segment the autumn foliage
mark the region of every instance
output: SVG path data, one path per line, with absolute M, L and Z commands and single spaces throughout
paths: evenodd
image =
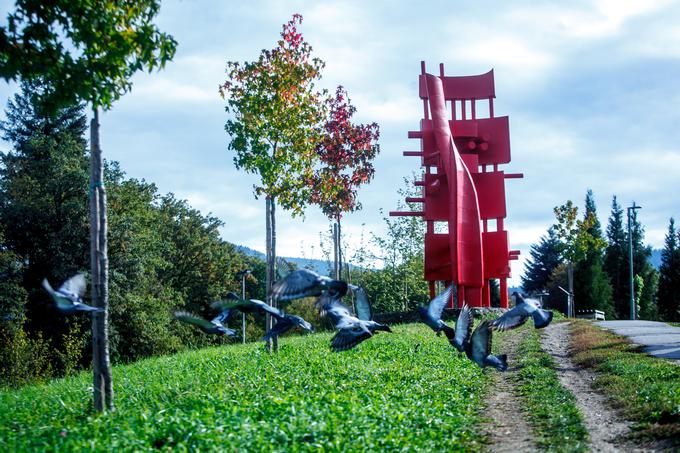
M 324 63 L 320 59 L 312 57 L 312 47 L 303 38 L 297 27 L 302 21 L 302 16 L 296 13 L 289 22 L 284 25 L 276 46 L 270 50 L 262 50 L 258 59 L 252 62 L 227 62 L 227 80 L 220 88 L 220 93 L 227 101 L 226 110 L 229 115 L 225 128 L 230 137 L 229 149 L 236 152 L 234 162 L 237 168 L 260 175 L 262 181 L 254 187 L 256 196 L 267 195 L 295 214 L 301 214 L 310 197 L 311 189 L 306 183 L 312 176 L 320 130 L 319 126 L 324 120 L 324 92 L 316 89 L 313 83 L 320 78 Z
M 375 172 L 372 161 L 380 150 L 377 141 L 379 137 L 379 128 L 376 123 L 366 124 L 353 124 L 351 121 L 356 109 L 351 103 L 346 91 L 343 87 L 339 85 L 334 96 L 328 99 L 328 116 L 323 126 L 321 138 L 316 147 L 317 157 L 320 163 L 309 182 L 312 189 L 312 202 L 320 206 L 322 212 L 331 219 L 339 219 L 343 212 L 352 212 L 362 207 L 357 198 L 357 190 L 360 185 L 367 183 L 371 180 Z

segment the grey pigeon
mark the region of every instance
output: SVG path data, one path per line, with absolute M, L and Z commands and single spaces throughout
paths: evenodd
M 539 329 L 548 326 L 552 320 L 553 314 L 551 311 L 542 309 L 539 300 L 529 298 L 525 299 L 517 292 L 513 292 L 512 296 L 515 300 L 516 305 L 511 309 L 498 318 L 491 322 L 491 327 L 495 330 L 501 331 L 513 329 L 518 327 L 525 323 L 530 316 L 533 319 L 535 328 Z
M 204 332 L 208 334 L 226 335 L 232 337 L 237 335 L 236 331 L 225 326 L 224 323 L 226 322 L 229 315 L 229 310 L 224 310 L 211 321 L 208 321 L 196 315 L 183 311 L 176 311 L 174 314 L 175 319 L 185 323 L 191 324 L 196 326 Z
M 493 367 L 500 371 L 507 371 L 507 355 L 491 355 L 492 337 L 492 331 L 490 327 L 489 321 L 485 320 L 476 328 L 466 348 L 466 356 L 482 368 L 489 366 Z
M 235 309 L 245 313 L 268 313 L 278 321 L 265 335 L 262 340 L 266 341 L 270 339 L 281 335 L 294 327 L 299 327 L 310 332 L 314 331 L 312 325 L 301 317 L 296 315 L 286 314 L 276 308 L 271 306 L 260 300 L 254 299 L 244 300 L 239 298 L 233 293 L 228 293 L 226 301 L 217 301 L 212 304 L 213 308 L 219 308 L 229 310 Z
M 306 297 L 314 297 L 319 296 L 325 291 L 343 297 L 347 292 L 348 286 L 346 282 L 332 279 L 328 277 L 320 275 L 308 269 L 300 269 L 292 272 L 282 279 L 274 283 L 272 290 L 272 296 L 275 300 L 283 302 Z
M 418 307 L 418 311 L 422 322 L 428 325 L 438 336 L 443 331 L 451 344 L 453 344 L 455 337 L 455 330 L 449 326 L 445 324 L 441 318 L 444 308 L 449 301 L 453 290 L 453 285 L 452 284 L 430 301 L 427 308 L 422 306 Z
M 339 296 L 326 293 L 321 295 L 316 304 L 321 316 L 328 316 L 335 327 L 338 331 L 331 341 L 331 348 L 336 352 L 350 349 L 371 337 L 378 331 L 392 332 L 389 326 L 375 322 L 370 319 L 361 319 L 371 312 L 370 308 L 370 304 L 363 288 L 361 293 L 359 293 L 356 300 L 357 312 L 362 318 L 353 316 L 349 308 L 342 303 Z
M 64 282 L 56 291 L 52 288 L 47 279 L 43 279 L 42 284 L 43 288 L 48 292 L 54 301 L 57 309 L 65 314 L 72 314 L 78 312 L 103 312 L 104 308 L 93 307 L 83 303 L 82 296 L 85 294 L 86 282 L 84 274 L 77 274 Z

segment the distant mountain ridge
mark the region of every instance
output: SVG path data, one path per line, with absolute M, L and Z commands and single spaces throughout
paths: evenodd
M 287 261 L 294 264 L 299 268 L 307 268 L 321 275 L 330 275 L 332 271 L 332 264 L 325 260 L 290 257 L 280 257 Z M 253 256 L 265 260 L 266 256 L 265 254 L 257 250 L 244 246 L 236 245 L 237 250 L 249 256 Z

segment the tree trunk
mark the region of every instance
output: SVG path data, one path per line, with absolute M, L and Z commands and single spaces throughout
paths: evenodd
M 337 279 L 341 279 L 342 277 L 343 262 L 342 260 L 341 237 L 341 227 L 340 218 L 338 215 L 337 222 L 337 247 L 338 259 L 337 257 L 338 263 L 338 275 Z
M 105 309 L 102 313 L 93 313 L 93 362 L 94 406 L 96 411 L 113 410 L 113 387 L 109 354 L 108 325 L 108 271 L 106 194 L 103 179 L 103 162 L 101 149 L 99 145 L 99 134 L 98 109 L 94 106 L 91 124 L 91 162 L 90 225 L 92 290 L 93 305 Z
M 265 274 L 266 282 L 266 301 L 270 306 L 272 302 L 271 295 L 272 282 L 270 270 L 272 261 L 271 238 L 271 217 L 270 213 L 271 199 L 268 195 L 266 198 L 265 210 L 266 230 L 266 242 L 265 246 L 266 252 L 266 270 Z M 268 312 L 266 315 L 265 331 L 268 331 L 272 325 L 272 317 Z M 266 350 L 271 353 L 272 347 L 272 340 L 266 340 Z
M 272 229 L 271 238 L 272 244 L 271 246 L 272 250 L 272 260 L 269 271 L 272 275 L 269 279 L 271 285 L 273 285 L 276 278 L 276 200 L 272 197 L 269 211 L 271 215 L 271 223 Z M 279 352 L 279 337 L 274 337 L 272 340 L 272 347 L 275 352 Z M 272 298 L 270 304 L 273 308 L 278 308 L 278 303 Z M 274 327 L 274 318 L 270 318 L 271 327 Z M 271 295 L 271 286 L 268 291 Z
M 267 303 L 271 306 L 276 307 L 276 304 L 272 297 L 272 286 L 275 279 L 276 251 L 275 216 L 275 201 L 273 197 L 267 196 L 266 201 L 266 257 L 267 261 L 266 280 L 266 285 Z M 278 337 L 272 339 L 267 341 L 266 348 L 268 352 L 278 351 Z M 268 314 L 266 316 L 266 330 L 273 328 L 273 317 Z
M 333 235 L 333 279 L 339 279 L 339 265 L 338 242 L 338 227 L 337 223 L 333 223 L 332 233 Z

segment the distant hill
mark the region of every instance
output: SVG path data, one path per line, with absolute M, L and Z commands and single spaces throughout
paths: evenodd
M 652 254 L 649 260 L 652 265 L 658 270 L 660 268 L 661 264 L 661 259 L 662 249 L 652 249 Z
M 293 257 L 281 257 L 289 262 L 295 264 L 299 268 L 306 268 L 323 275 L 330 275 L 332 270 L 332 264 L 324 260 L 299 258 Z M 245 246 L 236 245 L 236 249 L 249 256 L 253 256 L 264 260 L 266 256 L 264 253 Z

